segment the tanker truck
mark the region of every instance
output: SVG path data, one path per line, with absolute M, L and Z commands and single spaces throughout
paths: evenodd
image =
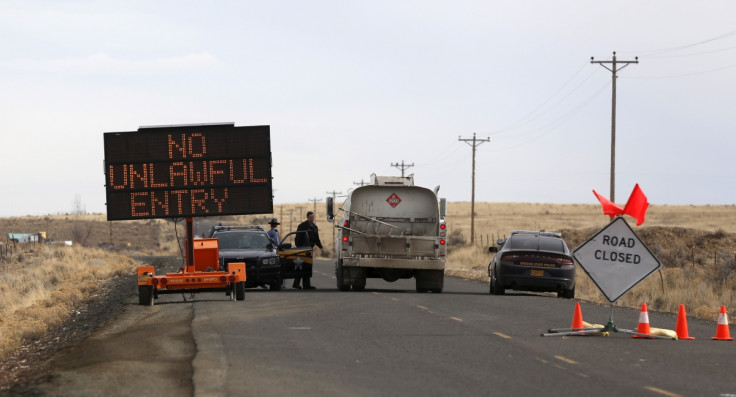
M 336 225 L 336 258 L 335 269 L 337 288 L 341 291 L 361 291 L 365 289 L 366 278 L 381 278 L 388 282 L 415 277 L 417 292 L 428 292 L 441 293 L 443 288 L 446 253 L 445 198 L 438 201 L 437 194 L 439 186 L 434 190 L 414 185 L 413 175 L 405 177 L 389 176 L 377 176 L 372 173 L 370 183 L 353 189 L 338 210 L 339 220 Z M 327 221 L 335 222 L 333 197 L 327 197 Z

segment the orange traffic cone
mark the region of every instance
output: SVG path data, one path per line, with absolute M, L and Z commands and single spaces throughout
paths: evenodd
M 637 330 L 637 333 L 642 334 L 644 335 L 632 335 L 635 338 L 650 338 L 652 337 L 642 336 L 645 335 L 651 335 L 650 327 L 647 308 L 646 304 L 642 304 L 640 313 L 639 318 L 639 322 Z
M 571 329 L 578 330 L 584 329 L 585 327 L 583 321 L 581 309 L 580 304 L 579 302 L 576 302 L 575 310 L 573 320 L 571 325 Z
M 726 307 L 722 305 L 720 309 L 720 312 L 718 317 L 717 328 L 716 336 L 711 339 L 715 340 L 734 340 L 730 336 L 728 321 L 728 317 Z
M 678 337 L 678 339 L 690 340 L 694 340 L 695 338 L 689 336 L 686 315 L 686 311 L 684 305 L 680 303 L 678 311 L 678 317 L 675 330 Z

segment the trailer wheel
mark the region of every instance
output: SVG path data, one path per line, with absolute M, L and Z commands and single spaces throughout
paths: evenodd
M 237 282 L 235 285 L 235 300 L 238 301 L 244 301 L 245 299 L 245 282 Z
M 139 305 L 147 305 L 152 306 L 154 301 L 153 286 L 143 285 L 138 286 L 139 292 Z

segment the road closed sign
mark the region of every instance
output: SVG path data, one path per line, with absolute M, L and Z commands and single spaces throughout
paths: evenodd
M 573 256 L 610 302 L 615 302 L 625 293 L 661 266 L 658 260 L 641 241 L 628 224 L 623 217 L 619 216 L 575 250 Z

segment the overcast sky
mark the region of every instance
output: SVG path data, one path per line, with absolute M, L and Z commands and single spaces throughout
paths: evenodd
M 591 189 L 610 198 L 610 180 L 612 73 L 590 59 L 610 61 L 615 50 L 619 61 L 640 60 L 619 70 L 617 83 L 616 148 L 616 202 L 623 205 L 637 182 L 653 204 L 736 204 L 736 4 L 733 0 L 698 2 L 677 0 L 627 1 L 426 1 L 66 1 L 0 0 L 0 216 L 44 215 L 70 211 L 77 196 L 88 212 L 105 212 L 103 132 L 134 131 L 140 126 L 234 121 L 236 126 L 270 125 L 275 204 L 305 202 L 333 191 L 345 193 L 372 174 L 399 175 L 398 163 L 410 164 L 417 184 L 435 188 L 450 201 L 471 201 L 472 148 L 461 139 L 491 139 L 476 148 L 476 202 L 598 203 Z

